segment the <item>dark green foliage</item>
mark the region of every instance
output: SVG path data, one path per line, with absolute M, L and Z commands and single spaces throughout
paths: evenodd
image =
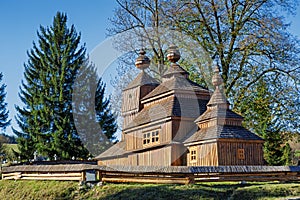
M 289 147 L 286 143 L 286 139 L 283 135 L 283 130 L 281 126 L 276 126 L 278 119 L 274 114 L 276 110 L 276 103 L 271 103 L 275 100 L 268 88 L 267 83 L 263 78 L 257 83 L 257 87 L 252 88 L 247 91 L 246 95 L 237 100 L 236 107 L 236 111 L 240 113 L 244 116 L 244 125 L 259 135 L 265 140 L 264 147 L 264 156 L 269 165 L 286 165 L 290 164 L 291 149 Z
M 22 159 L 32 159 L 35 151 L 40 155 L 53 160 L 55 154 L 59 159 L 86 158 L 89 156 L 89 146 L 87 138 L 91 135 L 93 143 L 99 145 L 99 140 L 95 140 L 95 135 L 101 128 L 94 123 L 100 123 L 108 139 L 114 139 L 113 135 L 116 131 L 114 119 L 113 115 L 109 111 L 109 100 L 105 100 L 104 95 L 105 87 L 96 75 L 94 67 L 89 67 L 86 54 L 86 50 L 84 46 L 80 46 L 80 36 L 76 31 L 73 25 L 69 28 L 67 26 L 67 18 L 65 14 L 57 13 L 52 26 L 46 28 L 41 26 L 38 35 L 38 44 L 33 43 L 33 47 L 28 54 L 29 59 L 25 67 L 24 79 L 19 96 L 24 105 L 23 107 L 17 106 L 16 107 L 18 113 L 16 118 L 21 131 L 14 129 L 15 134 L 19 135 L 18 140 L 20 152 Z M 78 95 L 74 97 L 74 93 L 79 94 L 81 101 L 77 101 Z M 98 83 L 99 88 L 89 86 Z M 85 118 L 77 117 L 84 114 Z M 73 101 L 80 103 L 76 105 Z M 90 103 L 92 99 L 94 102 Z
M 8 113 L 9 115 L 9 111 L 7 109 L 7 103 L 5 101 L 6 94 L 5 90 L 6 86 L 5 84 L 1 84 L 3 76 L 1 72 L 0 74 L 0 130 L 5 131 L 6 127 L 10 125 L 10 121 L 12 121 L 7 118 L 9 118 Z
M 106 99 L 105 96 L 105 83 L 104 85 L 102 81 L 100 78 L 97 84 L 96 95 L 95 100 L 96 120 L 99 124 L 102 129 L 103 134 L 109 139 L 111 140 L 115 140 L 117 138 L 113 135 L 117 130 L 117 126 L 115 117 L 111 111 L 110 103 L 110 99 Z
M 282 139 L 280 134 L 278 130 L 266 130 L 264 134 L 264 139 L 266 140 L 264 144 L 264 156 L 269 165 L 280 165 L 282 164 L 281 160 L 282 160 L 283 153 L 281 145 L 282 143 Z
M 22 158 L 28 159 L 33 158 L 34 151 L 37 151 L 39 155 L 48 156 L 51 160 L 55 154 L 62 159 L 69 159 L 73 157 L 82 158 L 87 157 L 88 153 L 81 142 L 76 130 L 73 120 L 72 111 L 72 86 L 76 75 L 79 69 L 86 60 L 86 52 L 85 47 L 80 46 L 80 37 L 73 26 L 67 28 L 67 18 L 65 14 L 57 13 L 52 26 L 46 28 L 41 26 L 38 35 L 38 44 L 33 43 L 33 47 L 28 53 L 28 62 L 23 66 L 25 67 L 24 78 L 19 96 L 24 105 L 23 107 L 16 106 L 17 114 L 16 119 L 21 131 L 14 129 L 14 133 L 18 135 L 18 142 Z
M 281 158 L 282 165 L 291 165 L 292 161 L 292 150 L 289 144 L 290 143 L 285 143 L 283 149 L 283 154 Z
M 271 128 L 269 127 L 264 133 L 264 137 L 265 141 L 264 146 L 264 156 L 269 165 L 289 165 L 291 162 L 291 149 L 288 143 L 284 143 L 285 139 L 280 131 L 280 128 Z
M 251 129 L 256 133 L 262 137 L 265 131 L 275 118 L 272 115 L 272 96 L 267 86 L 267 83 L 263 79 L 258 82 L 257 87 L 253 87 L 247 91 L 247 93 L 236 100 L 234 110 L 241 114 L 244 118 L 244 126 L 245 126 Z
M 85 146 L 89 151 L 91 155 L 95 156 L 99 154 L 105 150 L 112 145 L 112 141 L 116 139 L 114 135 L 117 129 L 116 120 L 113 114 L 110 109 L 110 99 L 105 98 L 105 86 L 102 81 L 101 78 L 99 79 L 96 73 L 95 67 L 91 65 L 87 65 L 81 68 L 76 79 L 74 87 L 73 100 L 73 111 L 74 121 L 78 132 Z

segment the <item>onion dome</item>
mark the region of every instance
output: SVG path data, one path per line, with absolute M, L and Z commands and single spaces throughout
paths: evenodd
M 215 90 L 211 97 L 211 98 L 207 105 L 208 106 L 220 105 L 224 105 L 225 108 L 228 107 L 228 103 L 226 98 L 224 94 L 220 89 L 219 86 L 223 84 L 223 80 L 220 74 L 220 72 L 218 66 L 216 66 L 214 70 L 214 74 L 212 78 L 212 83 L 215 87 Z
M 175 63 L 180 59 L 180 53 L 177 46 L 175 45 L 171 45 L 168 50 L 168 52 L 167 57 L 170 62 Z
M 177 46 L 175 45 L 171 45 L 168 50 L 167 58 L 171 63 L 170 67 L 169 68 L 165 73 L 163 76 L 163 78 L 167 78 L 171 77 L 175 75 L 182 75 L 188 78 L 189 73 L 181 67 L 180 66 L 180 65 L 176 63 L 180 58 L 180 53 Z
M 218 66 L 216 66 L 214 70 L 214 74 L 212 78 L 212 84 L 216 87 L 220 86 L 223 82 L 223 80 L 219 73 L 220 73 Z
M 143 70 L 144 70 L 150 66 L 150 59 L 145 55 L 146 53 L 142 48 L 139 53 L 139 55 L 135 62 L 135 65 L 138 69 Z

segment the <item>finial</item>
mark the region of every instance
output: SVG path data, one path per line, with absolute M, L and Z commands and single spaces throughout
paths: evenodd
M 212 78 L 212 84 L 216 87 L 220 86 L 223 82 L 223 80 L 220 74 L 219 67 L 217 66 L 215 66 L 214 70 L 214 74 Z
M 150 60 L 145 54 L 147 53 L 143 50 L 145 49 L 141 49 L 139 53 L 139 55 L 137 59 L 136 60 L 135 64 L 138 69 L 143 70 L 149 67 L 150 65 Z
M 180 59 L 180 53 L 177 46 L 175 45 L 171 45 L 168 50 L 168 52 L 167 57 L 170 62 L 175 63 Z

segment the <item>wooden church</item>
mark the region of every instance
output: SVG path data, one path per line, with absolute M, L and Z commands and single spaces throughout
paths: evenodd
M 208 90 L 189 79 L 189 73 L 176 63 L 180 58 L 180 53 L 176 46 L 173 45 L 169 48 L 167 58 L 172 63 L 162 78 L 162 83 L 159 83 L 144 70 L 150 66 L 150 60 L 142 50 L 135 63 L 136 67 L 142 71 L 137 76 L 123 91 L 123 96 L 122 115 L 124 118 L 122 136 L 121 141 L 114 145 L 103 153 L 96 157 L 99 165 L 121 165 L 144 166 L 209 166 L 232 165 L 264 165 L 262 145 L 263 147 L 263 141 L 260 137 L 242 127 L 242 117 L 229 109 L 229 104 L 225 97 L 221 87 L 223 82 L 217 67 L 214 71 L 212 82 L 215 88 L 211 97 Z

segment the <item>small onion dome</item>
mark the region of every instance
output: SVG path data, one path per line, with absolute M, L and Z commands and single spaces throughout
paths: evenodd
M 220 72 L 218 66 L 216 66 L 214 70 L 214 74 L 212 78 L 212 83 L 215 87 L 220 86 L 223 82 L 223 80 L 221 76 L 220 77 Z
M 175 45 L 171 45 L 168 50 L 167 58 L 170 62 L 175 63 L 180 59 L 180 53 L 177 46 Z
M 144 49 L 140 50 L 139 55 L 135 62 L 135 65 L 138 69 L 143 70 L 149 67 L 150 63 L 150 59 L 145 55 L 147 53 L 143 50 Z

